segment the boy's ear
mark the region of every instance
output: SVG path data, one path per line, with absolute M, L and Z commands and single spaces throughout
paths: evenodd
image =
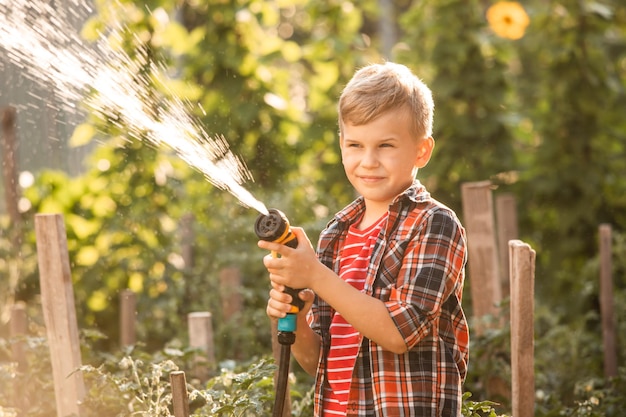
M 418 144 L 418 150 L 415 162 L 415 167 L 422 168 L 427 165 L 432 155 L 435 144 L 433 137 L 426 137 L 428 138 L 421 139 Z

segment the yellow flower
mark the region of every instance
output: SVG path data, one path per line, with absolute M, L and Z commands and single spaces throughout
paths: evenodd
M 530 20 L 524 8 L 519 2 L 511 1 L 499 1 L 488 8 L 486 16 L 490 27 L 497 35 L 501 37 L 515 40 L 523 37 Z

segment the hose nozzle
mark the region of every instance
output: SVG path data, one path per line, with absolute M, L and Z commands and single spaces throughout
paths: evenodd
M 280 210 L 272 208 L 268 210 L 269 215 L 264 215 L 262 214 L 257 217 L 255 224 L 255 232 L 260 239 L 283 244 L 293 248 L 297 247 L 298 242 L 290 227 L 287 217 Z
M 262 240 L 283 244 L 292 248 L 296 248 L 298 244 L 297 238 L 291 230 L 287 217 L 279 210 L 273 208 L 268 210 L 269 214 L 267 215 L 262 214 L 257 217 L 255 224 L 255 234 Z M 286 287 L 284 291 L 292 296 L 292 311 L 284 318 L 278 320 L 278 330 L 286 332 L 294 332 L 296 328 L 296 315 L 304 306 L 304 302 L 299 298 L 298 294 L 300 290 Z

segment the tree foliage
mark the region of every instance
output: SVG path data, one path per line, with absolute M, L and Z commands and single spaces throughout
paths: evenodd
M 436 150 L 431 163 L 418 174 L 435 196 L 461 213 L 461 183 L 490 179 L 496 193 L 511 192 L 517 197 L 521 237 L 537 250 L 537 367 L 539 388 L 550 392 L 543 414 L 553 399 L 572 402 L 578 382 L 602 375 L 597 282 L 597 227 L 605 222 L 615 229 L 616 257 L 621 259 L 626 218 L 626 118 L 626 6 L 619 0 L 533 0 L 522 3 L 530 23 L 513 39 L 503 37 L 486 19 L 487 9 L 496 2 L 469 0 L 396 2 L 398 36 L 390 58 L 409 66 L 434 89 Z M 193 104 L 189 109 L 211 135 L 224 135 L 234 152 L 242 157 L 257 182 L 244 185 L 260 200 L 287 213 L 292 223 L 306 227 L 313 239 L 330 215 L 355 197 L 343 174 L 337 140 L 336 99 L 355 69 L 367 63 L 383 61 L 377 24 L 381 10 L 377 1 L 225 0 L 212 2 L 167 0 L 100 2 L 97 13 L 84 28 L 86 38 L 93 38 L 115 23 L 125 28 L 119 44 L 132 57 L 140 51 L 167 71 L 166 85 L 151 85 L 155 97 L 173 95 Z M 32 207 L 23 214 L 26 233 L 19 249 L 2 239 L 0 251 L 9 262 L 0 263 L 1 283 L 19 299 L 32 301 L 38 292 L 32 226 L 34 212 L 56 212 L 64 214 L 81 326 L 96 326 L 111 338 L 102 346 L 113 349 L 117 335 L 117 297 L 120 290 L 129 287 L 139 293 L 140 337 L 153 349 L 173 338 L 184 338 L 184 314 L 204 309 L 214 312 L 219 358 L 250 358 L 267 351 L 270 343 L 265 313 L 267 282 L 252 230 L 256 213 L 240 206 L 234 197 L 216 189 L 169 150 L 155 149 L 139 141 L 129 141 L 118 121 L 91 115 L 73 137 L 94 137 L 101 142 L 83 175 L 75 178 L 56 172 L 43 172 L 25 194 Z M 244 312 L 228 323 L 220 318 L 219 269 L 236 264 L 241 269 Z M 474 342 L 477 349 L 496 353 L 505 368 L 507 329 Z M 194 264 L 182 264 L 181 220 L 193 215 Z M 470 365 L 469 386 L 480 397 L 486 376 L 503 372 L 480 363 Z M 621 260 L 614 268 L 616 301 L 623 300 L 626 289 L 626 267 Z M 14 271 L 17 264 L 22 271 L 17 285 Z M 585 366 L 568 366 L 579 359 Z

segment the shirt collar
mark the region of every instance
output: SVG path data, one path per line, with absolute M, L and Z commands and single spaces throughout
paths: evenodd
M 430 198 L 430 194 L 421 183 L 419 180 L 415 179 L 413 183 L 407 189 L 397 196 L 394 199 L 390 207 L 390 211 L 399 211 L 403 204 L 410 202 L 417 203 L 423 202 Z M 357 220 L 365 212 L 365 205 L 363 197 L 360 196 L 335 215 L 334 219 L 339 223 L 350 224 Z

